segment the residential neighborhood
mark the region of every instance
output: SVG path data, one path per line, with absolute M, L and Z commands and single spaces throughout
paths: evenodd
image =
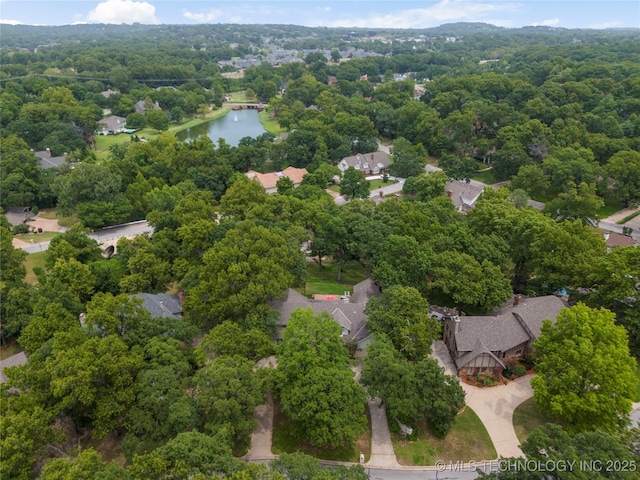
M 228 5 L 210 10 L 187 0 L 174 23 L 167 14 L 173 2 L 103 0 L 63 25 L 28 25 L 12 0 L 1 4 L 17 21 L 1 25 L 0 79 L 0 478 L 348 480 L 476 479 L 511 480 L 637 479 L 640 405 L 640 137 L 638 29 L 583 26 L 540 20 L 560 8 L 551 2 L 517 28 L 485 23 L 508 13 L 503 6 L 441 2 L 405 10 L 403 5 L 368 4 L 350 19 L 350 6 L 285 5 L 276 16 L 262 4 L 263 22 L 247 23 L 253 3 L 236 7 L 232 23 L 224 23 Z M 337 14 L 343 19 L 322 27 L 282 23 L 293 12 L 318 20 Z M 603 23 L 625 4 L 631 17 L 630 2 L 616 2 L 601 12 Z M 611 461 L 615 471 L 585 470 Z M 572 461 L 584 470 L 559 470 Z

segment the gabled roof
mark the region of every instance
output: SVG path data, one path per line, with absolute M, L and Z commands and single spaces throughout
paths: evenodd
M 505 368 L 504 364 L 497 356 L 493 354 L 491 350 L 484 345 L 482 341 L 478 339 L 475 345 L 473 350 L 462 356 L 454 360 L 457 368 L 459 369 L 463 368 L 467 365 L 473 360 L 482 354 L 486 354 L 493 358 L 497 363 L 497 364 L 503 368 Z
M 145 104 L 145 100 L 141 100 L 137 102 L 136 103 L 134 107 L 136 112 L 136 113 L 140 113 L 144 114 L 146 111 L 151 110 L 159 110 L 160 108 L 159 103 L 155 102 L 151 104 L 151 108 L 147 108 Z
M 4 369 L 10 367 L 23 365 L 27 363 L 27 358 L 24 352 L 20 352 L 7 358 L 1 361 L 0 376 L 0 383 L 5 383 L 7 379 L 4 374 Z
M 458 352 L 469 352 L 475 349 L 478 340 L 491 351 L 505 351 L 517 346 L 539 336 L 543 319 L 550 319 L 554 321 L 561 309 L 567 306 L 564 301 L 553 295 L 523 299 L 518 306 L 511 305 L 497 311 L 492 316 L 459 316 L 460 325 L 455 335 L 455 339 Z
M 125 125 L 126 119 L 123 117 L 112 115 L 112 116 L 102 119 L 97 123 L 105 128 L 104 129 L 115 131 L 122 129 Z
M 380 295 L 380 290 L 369 278 L 354 286 L 354 296 L 332 300 L 312 300 L 292 289 L 288 289 L 283 299 L 273 302 L 272 306 L 280 312 L 280 325 L 285 328 L 293 311 L 299 308 L 311 308 L 317 314 L 321 312 L 329 313 L 342 327 L 348 331 L 346 338 L 357 342 L 371 335 L 366 327 L 367 317 L 364 313 L 364 309 L 369 298 Z M 283 332 L 279 332 L 280 337 Z
M 24 223 L 35 215 L 30 211 L 30 207 L 6 207 L 3 213 L 7 220 L 12 226 L 16 226 Z
M 43 169 L 54 168 L 60 167 L 66 163 L 67 159 L 65 155 L 52 157 L 49 149 L 46 150 L 33 152 L 39 159 L 38 167 Z
M 459 210 L 467 210 L 473 207 L 480 196 L 483 192 L 483 189 L 461 181 L 450 181 L 445 184 L 445 191 Z
M 353 167 L 360 170 L 368 170 L 378 166 L 379 169 L 386 168 L 390 165 L 391 162 L 387 152 L 377 151 L 364 154 L 359 154 L 352 156 L 345 157 L 339 162 L 338 166 L 341 170 L 345 170 L 349 167 Z
M 287 167 L 287 168 L 279 172 L 272 172 L 263 174 L 255 171 L 250 171 L 245 174 L 248 178 L 257 180 L 265 190 L 269 189 L 276 188 L 278 180 L 283 177 L 288 177 L 293 182 L 294 186 L 299 186 L 304 176 L 309 172 L 304 168 Z
M 180 318 L 182 315 L 182 308 L 180 304 L 180 300 L 178 296 L 161 293 L 159 294 L 140 293 L 132 296 L 143 299 L 142 306 L 150 313 L 153 318 L 164 317 L 173 317 Z
M 608 247 L 612 247 L 631 246 L 639 244 L 631 237 L 627 236 L 617 233 L 613 232 L 609 232 L 605 234 L 605 240 Z

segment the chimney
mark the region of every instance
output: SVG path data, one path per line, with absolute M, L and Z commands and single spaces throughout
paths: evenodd
M 453 194 L 454 193 L 450 190 L 447 190 L 446 193 L 449 198 L 452 198 Z
M 79 316 L 79 321 L 81 326 L 84 327 L 85 325 L 85 313 L 80 313 Z
M 46 148 L 45 150 L 47 153 L 47 155 L 50 159 L 51 157 L 51 152 L 50 148 Z
M 522 294 L 516 294 L 514 297 L 513 306 L 515 307 L 519 305 L 521 301 L 522 296 L 520 295 Z
M 178 294 L 179 301 L 179 305 L 182 307 L 184 300 L 184 293 L 181 291 L 179 291 Z
M 460 330 L 460 320 L 458 315 L 451 316 L 454 323 L 454 333 L 458 333 Z

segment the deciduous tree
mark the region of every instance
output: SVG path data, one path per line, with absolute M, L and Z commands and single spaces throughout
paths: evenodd
M 636 362 L 629 354 L 628 337 L 623 327 L 615 325 L 615 315 L 607 309 L 592 309 L 580 303 L 572 308 L 561 310 L 554 325 L 549 319 L 543 323 L 540 336 L 534 345 L 537 357 L 536 370 L 538 374 L 532 381 L 535 404 L 540 411 L 564 421 L 569 431 L 578 432 L 597 429 L 613 433 L 627 424 L 636 382 L 635 374 Z

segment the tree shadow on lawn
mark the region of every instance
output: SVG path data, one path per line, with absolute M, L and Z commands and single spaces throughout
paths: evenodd
M 351 462 L 358 463 L 360 453 L 365 454 L 365 462 L 369 460 L 371 453 L 371 423 L 369 410 L 367 405 L 366 412 L 368 425 L 367 429 L 357 440 L 354 445 L 334 449 L 313 447 L 308 443 L 300 441 L 300 436 L 298 430 L 283 411 L 280 402 L 274 398 L 274 413 L 272 453 L 276 455 L 287 453 L 301 452 L 319 459 L 336 461 Z
M 485 427 L 473 410 L 467 406 L 463 412 L 458 415 L 450 432 L 444 437 L 439 437 L 433 434 L 429 428 L 425 419 L 418 423 L 416 427 L 417 433 L 415 440 L 408 440 L 397 433 L 392 433 L 392 439 L 396 456 L 399 463 L 406 466 L 421 465 L 433 465 L 439 460 L 446 462 L 491 460 L 497 458 L 497 453 Z M 389 425 L 393 429 L 393 419 Z

